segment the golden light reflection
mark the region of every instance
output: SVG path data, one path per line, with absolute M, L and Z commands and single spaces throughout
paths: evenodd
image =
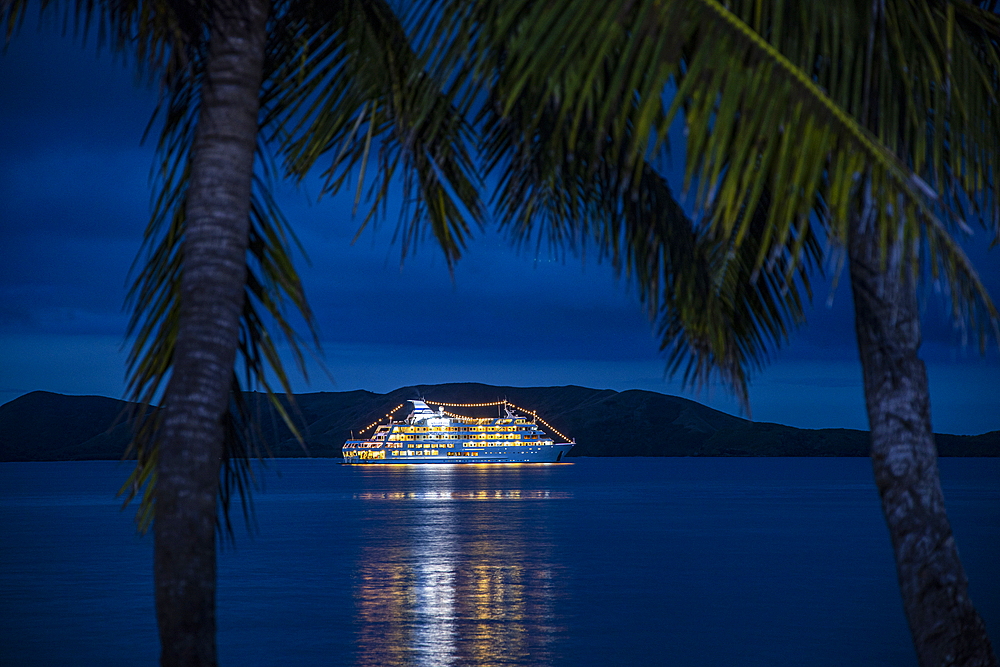
M 355 594 L 358 611 L 358 665 L 425 666 L 522 664 L 529 655 L 533 664 L 548 664 L 551 635 L 560 629 L 553 619 L 554 597 L 561 594 L 561 566 L 554 561 L 543 506 L 531 501 L 571 498 L 571 492 L 500 487 L 487 470 L 470 479 L 468 471 L 456 471 L 459 484 L 449 484 L 452 472 L 443 477 L 435 472 L 434 488 L 363 492 L 353 495 L 372 519 L 357 568 Z
M 567 499 L 572 497 L 572 493 L 547 490 L 496 489 L 496 490 L 462 491 L 441 491 L 377 492 L 359 492 L 354 494 L 353 498 L 359 500 L 503 500 L 528 500 Z

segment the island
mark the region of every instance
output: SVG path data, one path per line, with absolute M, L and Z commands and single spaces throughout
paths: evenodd
M 273 457 L 340 457 L 342 445 L 359 429 L 367 426 L 409 399 L 423 397 L 432 406 L 435 400 L 450 403 L 486 403 L 502 399 L 536 412 L 552 426 L 577 441 L 569 456 L 605 457 L 612 456 L 787 456 L 868 456 L 868 432 L 849 429 L 801 429 L 779 424 L 756 422 L 723 413 L 688 399 L 643 390 L 615 391 L 574 386 L 552 387 L 509 387 L 470 383 L 406 386 L 385 394 L 363 391 L 305 393 L 282 399 L 297 423 L 304 442 L 298 441 L 261 394 L 248 394 L 246 398 L 261 414 L 261 432 Z M 122 460 L 129 441 L 128 404 L 120 400 L 97 396 L 71 396 L 35 390 L 0 406 L 0 461 Z M 994 457 L 1000 455 L 1000 430 L 978 435 L 935 434 L 940 456 Z

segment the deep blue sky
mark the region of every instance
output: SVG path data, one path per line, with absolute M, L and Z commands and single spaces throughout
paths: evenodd
M 368 389 L 382 393 L 407 384 L 464 381 L 527 386 L 576 385 L 621 390 L 635 388 L 682 395 L 738 415 L 737 406 L 722 386 L 682 393 L 679 382 L 663 379 L 663 364 L 648 320 L 633 291 L 604 264 L 568 256 L 565 261 L 514 250 L 491 231 L 476 236 L 451 279 L 439 250 L 426 242 L 400 267 L 400 246 L 391 244 L 394 218 L 350 244 L 360 221 L 351 217 L 351 195 L 311 203 L 306 192 L 285 188 L 279 198 L 312 262 L 298 262 L 320 328 L 324 360 L 335 381 L 313 369 L 309 384 L 295 380 L 301 391 Z M 131 71 L 105 53 L 97 57 L 92 39 L 86 47 L 51 28 L 38 32 L 33 17 L 0 58 L 0 404 L 35 389 L 75 394 L 122 395 L 124 371 L 123 335 L 128 316 L 122 309 L 129 266 L 138 251 L 148 212 L 153 143 L 139 141 L 156 101 L 156 88 L 137 86 Z M 828 308 L 829 287 L 819 286 L 807 324 L 754 380 L 751 389 L 752 418 L 804 427 L 867 428 L 854 334 L 850 293 L 845 275 Z M 994 349 L 984 360 L 943 317 L 937 296 L 926 295 L 923 357 L 929 364 L 934 428 L 940 432 L 977 433 L 1000 429 L 1000 361 Z M 980 231 L 969 250 L 991 292 L 1000 298 L 1000 251 L 986 252 L 987 235 Z

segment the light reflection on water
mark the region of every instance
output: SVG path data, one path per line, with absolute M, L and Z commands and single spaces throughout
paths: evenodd
M 901 605 L 889 538 L 867 459 L 581 459 L 554 466 L 393 466 L 390 471 L 314 460 L 280 460 L 255 500 L 260 530 L 220 549 L 218 577 L 219 663 L 243 667 L 482 666 L 733 665 L 739 667 L 826 667 L 917 664 Z M 130 509 L 123 513 L 114 494 L 129 472 L 122 463 L 100 462 L 0 463 L 0 665 L 129 667 L 156 664 L 159 649 L 154 615 L 151 536 L 136 536 Z M 973 597 L 994 640 L 1000 636 L 1000 459 L 941 459 L 942 484 Z
M 572 497 L 571 493 L 546 490 L 540 490 L 522 491 L 517 489 L 498 490 L 460 491 L 442 491 L 432 490 L 416 492 L 362 492 L 353 494 L 353 498 L 359 500 L 480 500 L 496 500 L 507 499 L 524 500 L 547 499 L 568 499 Z
M 368 666 L 439 666 L 458 665 L 545 664 L 551 662 L 550 645 L 564 624 L 552 612 L 568 593 L 561 583 L 562 568 L 553 561 L 551 532 L 544 512 L 539 512 L 537 502 L 572 499 L 572 492 L 530 487 L 532 481 L 544 482 L 545 474 L 535 470 L 462 466 L 416 466 L 366 472 L 366 477 L 379 488 L 354 493 L 367 520 L 356 570 L 354 593 L 358 610 L 357 664 Z M 531 502 L 531 511 L 525 511 L 525 502 Z

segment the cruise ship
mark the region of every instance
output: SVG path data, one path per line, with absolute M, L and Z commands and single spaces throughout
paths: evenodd
M 375 422 L 362 431 L 374 430 L 369 439 L 349 439 L 343 447 L 343 462 L 350 464 L 448 464 L 557 463 L 561 461 L 575 444 L 538 417 L 505 401 L 476 404 L 456 404 L 432 402 L 437 408 L 436 412 L 422 400 L 411 400 L 400 405 L 386 416 L 388 423 Z M 466 417 L 446 411 L 445 407 L 462 408 L 482 408 L 492 406 L 502 407 L 501 416 L 485 418 Z M 403 421 L 393 421 L 393 414 L 408 403 L 413 403 L 412 411 Z M 542 431 L 537 422 L 540 422 L 565 441 L 557 443 Z M 513 410 L 519 410 L 525 414 L 518 414 Z

